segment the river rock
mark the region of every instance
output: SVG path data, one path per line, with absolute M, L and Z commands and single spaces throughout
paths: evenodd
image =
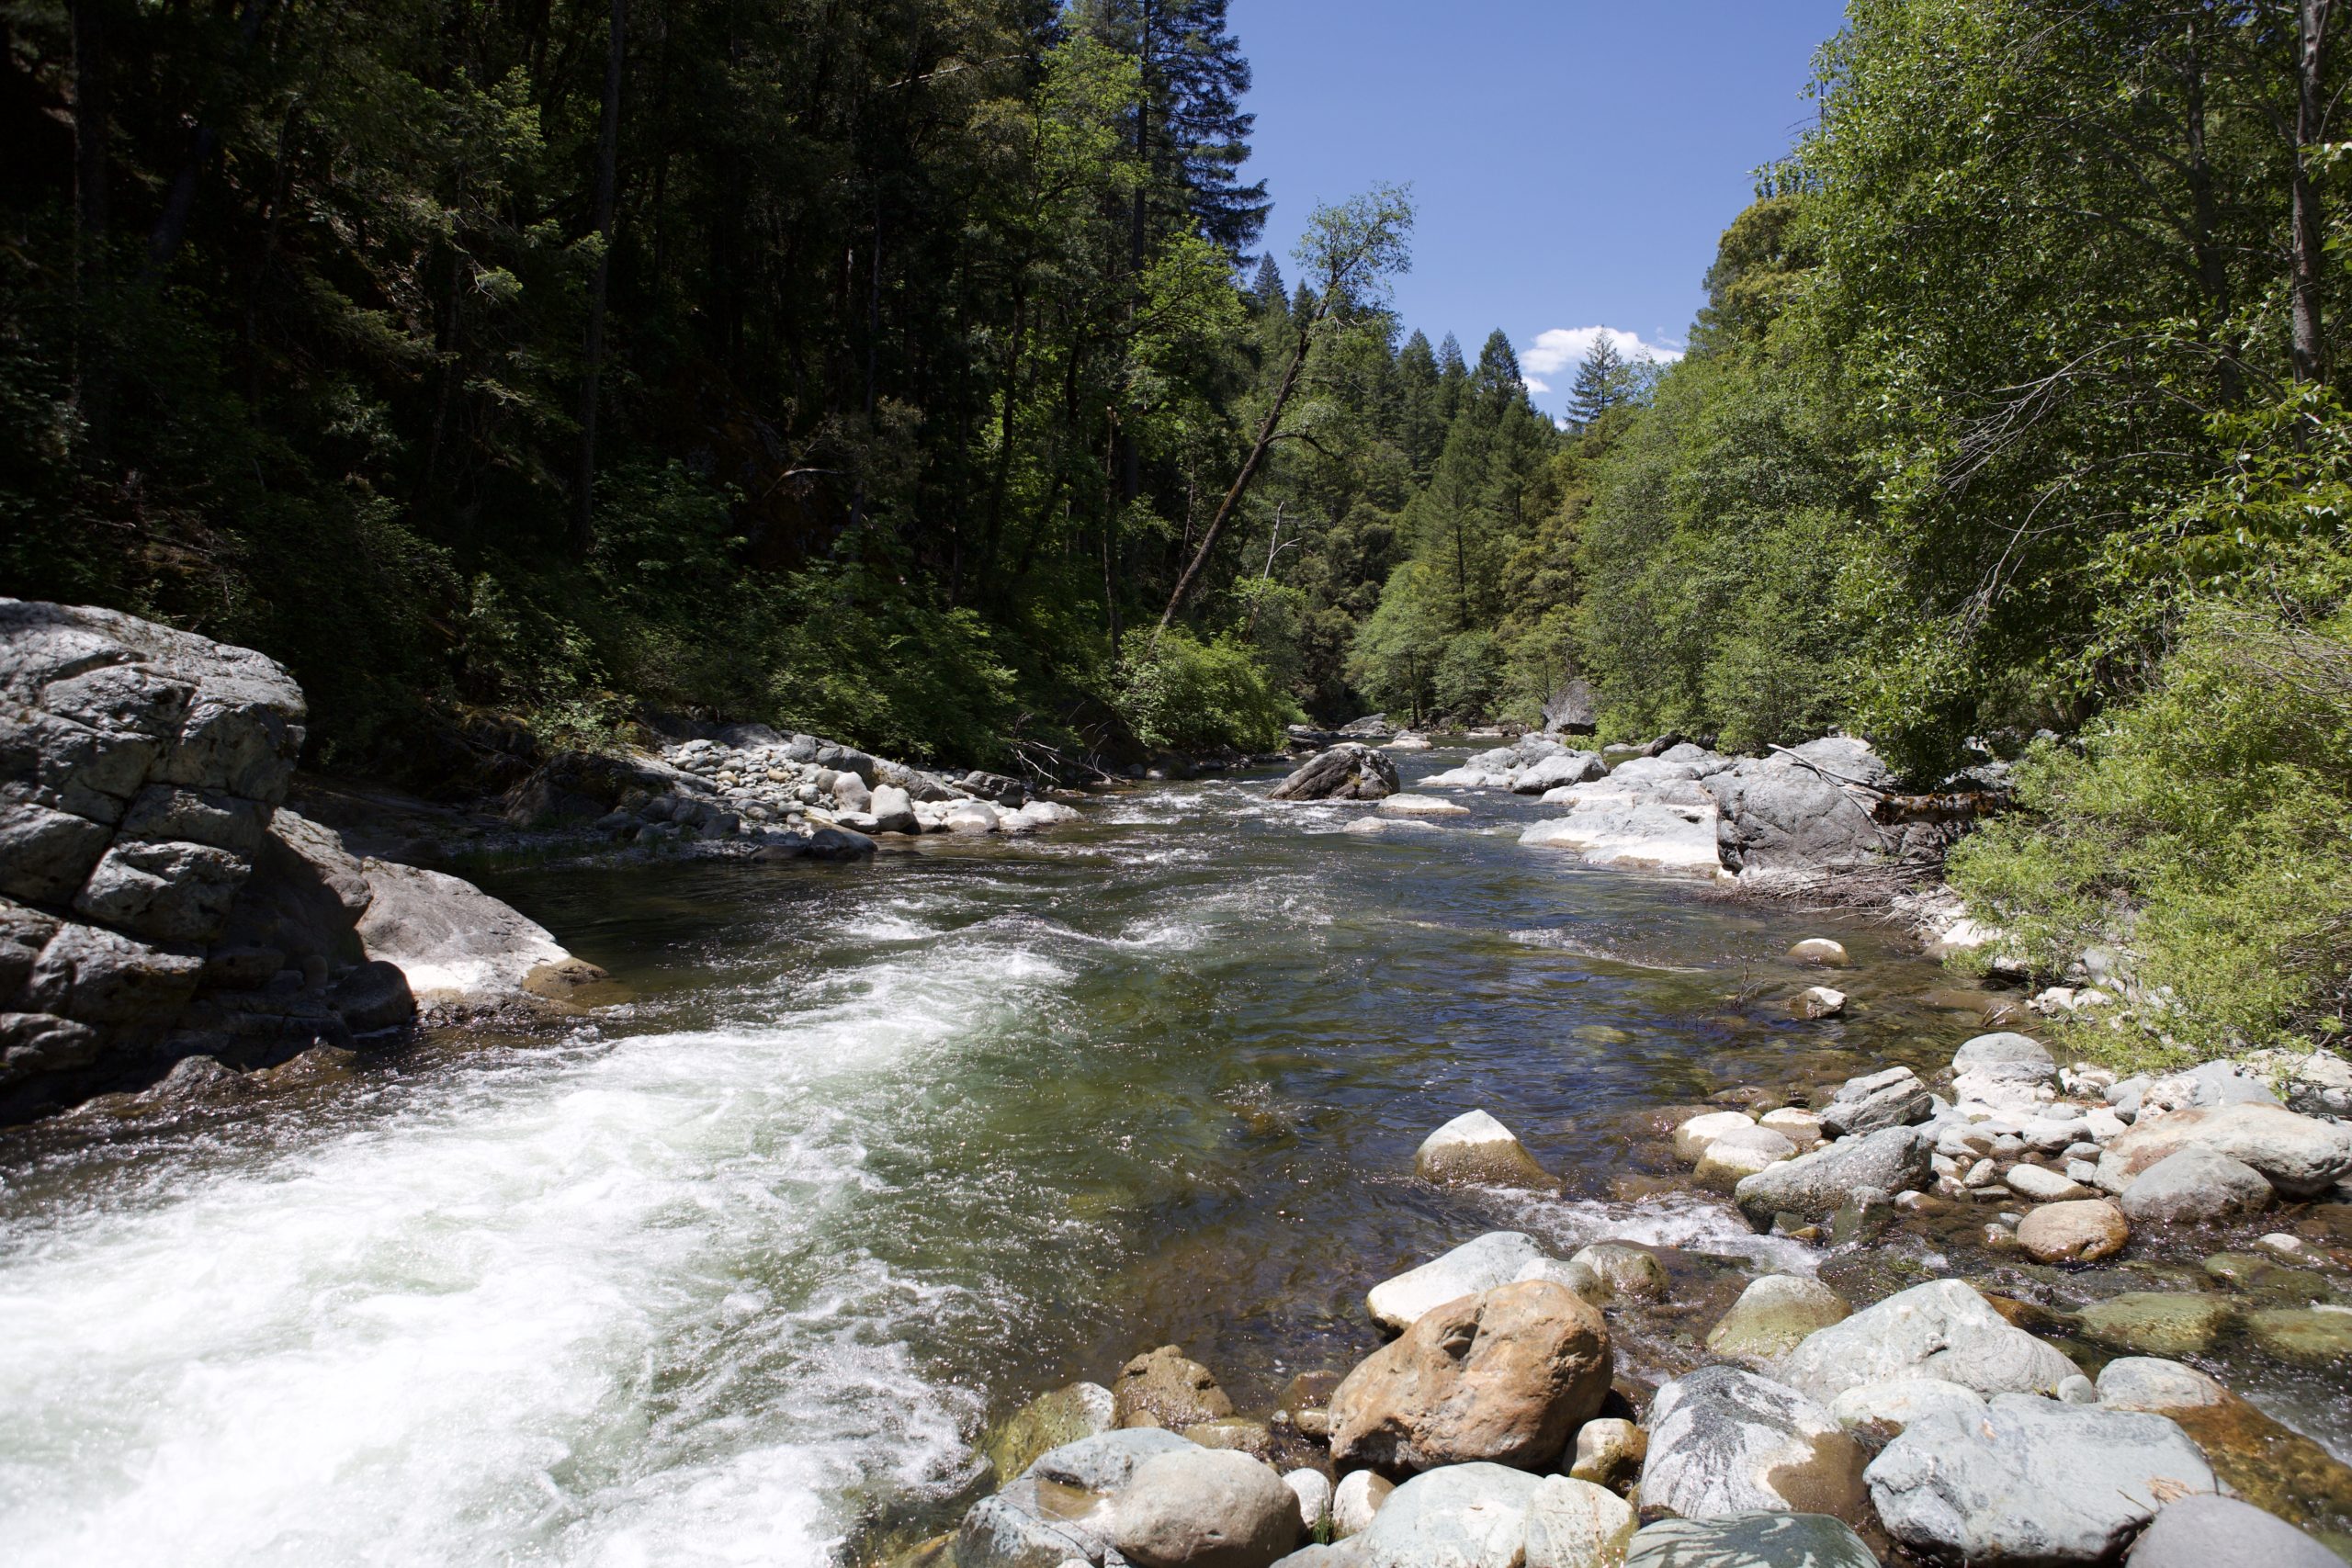
M 2100 1403 L 2106 1407 L 2163 1414 L 2225 1404 L 2232 1398 L 2220 1383 L 2200 1371 L 2171 1359 L 2149 1356 L 2131 1356 L 2111 1360 L 2101 1371 L 2096 1384 Z
M 1334 1540 L 1349 1539 L 1366 1529 L 1395 1488 L 1395 1483 L 1372 1470 L 1356 1470 L 1342 1476 L 1334 1488 L 1332 1503 L 1332 1532 Z
M 1838 1426 L 1881 1442 L 1893 1438 L 1913 1423 L 1932 1413 L 1950 1412 L 1965 1417 L 1983 1414 L 1986 1404 L 1984 1396 L 1962 1385 L 1934 1378 L 1914 1378 L 1859 1385 L 1840 1393 L 1828 1407 Z
M 1269 1465 L 1241 1453 L 1197 1449 L 1155 1454 L 1140 1462 L 1110 1506 L 1107 1534 L 1121 1555 L 1139 1568 L 1267 1568 L 1295 1547 L 1302 1534 L 1297 1495 Z
M 1845 1010 L 1849 998 L 1845 993 L 1826 986 L 1815 986 L 1806 988 L 1791 1001 L 1791 1010 L 1797 1017 L 1808 1020 L 1817 1020 L 1839 1016 Z
M 1789 1212 L 1817 1222 L 1831 1217 L 1865 1190 L 1890 1198 L 1896 1192 L 1925 1187 L 1932 1172 L 1933 1138 L 1916 1128 L 1898 1126 L 1839 1141 L 1772 1166 L 1739 1181 L 1734 1191 L 1735 1202 L 1758 1228 L 1769 1227 L 1777 1214 Z
M 1740 1180 L 1793 1156 L 1798 1153 L 1797 1145 L 1776 1130 L 1757 1124 L 1730 1130 L 1712 1141 L 1698 1162 L 1694 1176 L 1701 1185 L 1725 1191 L 1734 1190 Z
M 1416 1154 L 1416 1174 L 1423 1179 L 1442 1184 L 1473 1184 L 1556 1190 L 1557 1183 L 1547 1175 L 1509 1129 L 1485 1111 L 1471 1111 L 1442 1125 L 1422 1143 Z
M 1954 1563 L 2040 1565 L 2111 1562 L 2162 1506 L 2188 1495 L 2214 1492 L 2220 1483 L 2196 1446 L 2172 1421 L 2159 1416 L 2064 1404 L 2012 1393 L 1995 1396 L 1983 1416 L 1932 1416 L 1912 1424 L 1869 1467 L 1866 1479 L 1881 1517 L 1892 1536 L 1925 1557 Z
M 1570 1477 L 1555 1475 L 1541 1480 L 1526 1510 L 1525 1568 L 1617 1568 L 1639 1524 L 1633 1508 L 1618 1495 L 1600 1486 Z
M 2335 1304 L 2313 1307 L 2274 1309 L 2249 1314 L 2245 1321 L 2250 1336 L 2263 1349 L 2283 1360 L 2310 1367 L 2337 1367 L 2352 1365 L 2352 1309 Z
M 2041 1263 L 2098 1261 L 2122 1251 L 2130 1237 L 2130 1225 L 2120 1207 L 2103 1199 L 2042 1204 L 2030 1211 L 2017 1228 L 2017 1240 L 2029 1255 Z
M 1791 1352 L 1811 1334 L 1849 1317 L 1851 1309 L 1840 1296 L 1818 1280 L 1785 1275 L 1768 1275 L 1751 1281 L 1729 1311 L 1707 1335 L 1707 1350 L 1724 1360 L 1754 1367 L 1768 1365 Z
M 1624 1568 L 1877 1568 L 1877 1558 L 1850 1525 L 1826 1515 L 1769 1511 L 1729 1515 L 1707 1519 L 1666 1518 L 1640 1529 L 1630 1544 Z
M 2002 1032 L 1978 1035 L 1965 1042 L 1954 1055 L 1952 1066 L 1956 1075 L 1974 1074 L 1997 1081 L 2039 1084 L 2055 1081 L 2059 1067 L 2046 1048 L 2030 1037 L 2018 1032 Z
M 1568 1474 L 1574 1478 L 1593 1483 L 1623 1495 L 1635 1484 L 1647 1450 L 1647 1434 L 1631 1420 L 1601 1416 L 1586 1422 L 1577 1431 Z
M 1001 827 L 1001 818 L 997 807 L 986 801 L 960 799 L 949 805 L 941 818 L 943 830 L 952 835 L 966 836 L 983 836 L 999 832 Z
M 2235 1314 L 2228 1299 L 2215 1294 L 2169 1292 L 2130 1292 L 2086 1305 L 2078 1315 L 2083 1335 L 2096 1341 L 2149 1356 L 2167 1357 L 2209 1351 Z
M 2344 1558 L 2286 1522 L 2241 1500 L 2200 1494 L 2167 1503 L 2132 1545 L 2127 1560 L 2132 1568 L 2213 1568 L 2231 1563 L 2260 1563 L 2265 1568 L 2343 1568 Z
M 1747 877 L 1822 872 L 1872 863 L 1900 849 L 1899 830 L 1881 826 L 1872 814 L 1876 795 L 1862 786 L 1885 787 L 1894 774 L 1865 743 L 1847 737 L 1826 737 L 1763 759 L 1743 760 L 1708 782 L 1722 803 L 1721 852 L 1724 865 Z
M 1928 1088 L 1908 1067 L 1897 1066 L 1847 1080 L 1820 1114 L 1825 1134 L 1834 1138 L 1870 1134 L 1925 1121 L 1932 1112 L 1932 1097 Z
M 2207 1109 L 2190 1109 L 2143 1119 L 2106 1146 L 2098 1162 L 2098 1185 L 2114 1193 L 2125 1190 L 2143 1173 L 2185 1146 L 2201 1146 L 2258 1170 L 2278 1191 L 2296 1197 L 2315 1197 L 2352 1175 L 2352 1128 L 2267 1104 L 2243 1103 Z
M 953 1556 L 958 1568 L 1033 1568 L 1072 1561 L 1101 1564 L 1112 1546 L 1105 1529 L 1110 1497 L 1125 1487 L 1136 1470 L 1154 1457 L 1175 1452 L 1202 1452 L 1171 1432 L 1148 1429 L 1102 1433 L 1050 1450 L 1034 1460 L 1025 1474 L 968 1508 L 956 1532 Z
M 1331 1519 L 1333 1487 L 1331 1480 L 1317 1470 L 1300 1468 L 1283 1473 L 1282 1480 L 1295 1498 L 1301 1529 L 1310 1539 L 1328 1535 Z
M 1824 1141 L 1824 1131 L 1820 1116 L 1815 1112 L 1797 1107 L 1783 1107 L 1767 1112 L 1758 1120 L 1759 1125 L 1779 1133 L 1790 1140 L 1799 1152 L 1809 1150 Z
M 1458 804 L 1437 796 L 1415 794 L 1391 795 L 1380 802 L 1377 808 L 1381 813 L 1410 817 L 1465 816 L 1469 814 L 1468 808 Z
M 1185 1357 L 1178 1346 L 1168 1344 L 1125 1362 L 1113 1386 L 1114 1423 L 1121 1428 L 1150 1423 L 1173 1431 L 1234 1415 L 1233 1404 L 1206 1367 Z
M 1272 1427 L 1265 1422 L 1237 1416 L 1231 1416 L 1180 1427 L 1179 1434 L 1200 1447 L 1239 1452 L 1262 1460 L 1270 1460 L 1276 1447 Z
M 912 798 L 906 790 L 897 785 L 886 784 L 874 787 L 867 810 L 875 820 L 875 831 L 902 834 L 920 832 Z
M 1486 1233 L 1423 1265 L 1374 1285 L 1366 1297 L 1367 1312 L 1383 1326 L 1401 1332 L 1430 1309 L 1461 1297 L 1524 1280 L 1551 1280 L 1593 1300 L 1600 1282 L 1589 1272 L 1551 1258 L 1532 1238 L 1515 1231 Z
M 1520 834 L 1521 845 L 1574 851 L 1589 864 L 1714 876 L 1722 871 L 1716 846 L 1717 807 L 1705 785 L 1689 779 L 1648 779 L 1627 776 L 1628 764 L 1602 780 L 1546 792 L 1545 799 L 1568 807 L 1566 817 L 1531 824 Z
M 1662 1301 L 1668 1294 L 1671 1284 L 1663 1264 L 1651 1252 L 1633 1244 L 1604 1240 L 1583 1247 L 1567 1261 L 1570 1269 L 1586 1269 L 1598 1280 L 1600 1299 L 1607 1301 Z
M 1349 800 L 1379 800 L 1396 792 L 1398 777 L 1394 761 L 1378 750 L 1362 743 L 1345 742 L 1316 755 L 1272 788 L 1271 799 L 1292 801 L 1337 799 Z
M 1359 1364 L 1335 1391 L 1330 1406 L 1333 1459 L 1397 1472 L 1486 1460 L 1532 1468 L 1556 1460 L 1576 1427 L 1596 1414 L 1610 1384 L 1612 1362 L 1608 1331 L 1600 1311 L 1561 1285 L 1537 1280 L 1506 1285 L 1449 1303 L 1424 1314 L 1398 1339 Z
M 2075 1181 L 2064 1174 L 2030 1164 L 2019 1163 L 2001 1173 L 2000 1179 L 2017 1196 L 2037 1203 L 2050 1204 L 2097 1200 L 2099 1195 L 2096 1190 Z
M 1680 1123 L 1674 1132 L 1673 1142 L 1677 1157 L 1695 1166 L 1714 1140 L 1729 1133 L 1755 1125 L 1753 1119 L 1744 1112 L 1725 1111 L 1701 1113 Z
M 2145 1168 L 2123 1189 L 2119 1201 L 2126 1216 L 2136 1224 L 2201 1224 L 2263 1212 L 2275 1202 L 2275 1192 L 2268 1179 L 2256 1168 L 2202 1144 L 2188 1144 Z
M 1533 1475 L 1493 1462 L 1454 1464 L 1413 1477 L 1394 1490 L 1351 1547 L 1354 1561 L 1364 1568 L 1525 1568 L 1527 1514 L 1541 1482 Z
M 1864 1384 L 1914 1378 L 1932 1378 L 1953 1382 L 1984 1394 L 2016 1392 L 2055 1395 L 2061 1384 L 2080 1371 L 2058 1350 L 2006 1321 L 1978 1292 L 1961 1280 L 1942 1280 L 1911 1287 L 1807 1337 L 1781 1364 L 1781 1375 L 1794 1387 L 1825 1403 Z
M 1685 1375 L 1661 1387 L 1648 1415 L 1649 1446 L 1639 1485 L 1643 1506 L 1692 1518 L 1771 1508 L 1828 1513 L 1849 1519 L 1861 1517 L 1865 1453 L 1820 1404 L 1786 1386 L 1738 1368 L 1715 1364 Z
M 1515 794 L 1542 795 L 1552 789 L 1586 784 L 1605 777 L 1608 770 L 1597 752 L 1578 750 L 1564 752 L 1541 759 L 1514 773 L 1509 785 Z
M 528 976 L 543 966 L 565 964 L 572 958 L 547 930 L 465 880 L 442 873 L 381 861 L 366 862 L 367 879 L 373 897 L 356 930 L 369 957 L 399 965 L 420 1001 L 431 1004 L 485 1005 L 510 999 L 524 992 Z
M 1812 938 L 1799 941 L 1788 950 L 1787 956 L 1799 964 L 1830 967 L 1847 967 L 1850 963 L 1849 953 L 1843 944 L 1832 939 Z
M 1019 1477 L 1038 1456 L 1049 1450 L 1111 1429 L 1114 1424 L 1115 1399 L 1110 1390 L 1097 1383 L 1080 1382 L 1037 1397 L 1014 1415 L 982 1447 L 1000 1487 Z

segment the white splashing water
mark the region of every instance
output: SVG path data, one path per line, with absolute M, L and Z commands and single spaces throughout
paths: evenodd
M 950 1071 L 957 1045 L 1062 976 L 1047 959 L 999 947 L 943 948 L 834 982 L 781 1028 L 718 1030 L 515 1055 L 435 1078 L 430 1095 L 355 1130 L 294 1130 L 276 1147 L 55 1214 L 9 1238 L 0 1268 L 0 1554 L 14 1565 L 458 1563 L 695 1564 L 820 1562 L 849 1525 L 850 1496 L 947 1488 L 967 1473 L 974 1396 L 929 1375 L 893 1329 L 942 1310 L 950 1289 L 895 1270 L 859 1244 L 861 1225 L 881 1190 L 864 1140 L 899 1119 L 909 1086 Z

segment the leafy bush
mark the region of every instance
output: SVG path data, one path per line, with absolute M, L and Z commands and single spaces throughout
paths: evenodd
M 1276 690 L 1250 648 L 1226 636 L 1205 644 L 1173 627 L 1154 640 L 1151 632 L 1142 629 L 1127 636 L 1114 676 L 1116 707 L 1136 737 L 1149 746 L 1195 753 L 1218 750 L 1265 751 L 1281 745 L 1284 726 L 1301 717 L 1294 703 Z
M 2015 933 L 2030 961 L 2052 975 L 2094 943 L 2119 948 L 2135 982 L 2165 1000 L 2151 1023 L 2186 1049 L 2311 1044 L 2342 1036 L 2352 1000 L 2352 614 L 2311 626 L 2269 610 L 2217 605 L 2199 610 L 2151 691 L 2085 728 L 2079 752 L 2045 742 L 2019 765 L 2020 814 L 1995 822 L 1954 850 L 1950 874 L 1978 912 Z

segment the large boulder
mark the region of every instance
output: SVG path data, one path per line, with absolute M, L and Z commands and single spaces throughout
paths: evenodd
M 1525 1568 L 1527 1514 L 1542 1483 L 1536 1476 L 1495 1463 L 1475 1462 L 1453 1465 L 1416 1476 L 1394 1489 L 1362 1533 L 1350 1539 L 1350 1557 L 1361 1568 Z
M 1649 1444 L 1640 1480 L 1642 1506 L 1697 1519 L 1766 1508 L 1823 1513 L 1851 1520 L 1863 1517 L 1865 1450 L 1822 1405 L 1792 1389 L 1736 1367 L 1713 1364 L 1677 1379 L 1661 1388 L 1648 1414 Z
M 2313 1197 L 2352 1177 L 2352 1127 L 2292 1111 L 2274 1104 L 2246 1102 L 2148 1116 L 2105 1146 L 2098 1165 L 2098 1184 L 2113 1193 L 2125 1190 L 2144 1172 L 2184 1147 L 2200 1146 L 2258 1170 L 2279 1191 L 2294 1197 Z
M 2002 1032 L 1975 1036 L 1962 1044 L 1951 1062 L 1956 1075 L 1975 1074 L 1993 1080 L 2035 1084 L 2055 1081 L 2059 1067 L 2047 1049 L 2032 1038 L 2017 1032 Z
M 1545 792 L 1545 801 L 1567 806 L 1566 817 L 1530 825 L 1520 836 L 1522 845 L 1572 850 L 1588 864 L 1713 876 L 1721 870 L 1716 845 L 1716 802 L 1704 784 L 1690 777 L 1647 777 L 1628 773 L 1638 765 L 1628 762 L 1603 779 Z
M 1720 808 L 1717 834 L 1721 863 L 1742 875 L 1780 873 L 1813 874 L 1857 866 L 1883 859 L 1900 849 L 1896 836 L 1872 814 L 1876 793 L 1892 784 L 1892 773 L 1863 742 L 1829 737 L 1762 760 L 1744 761 L 1708 780 Z
M 1753 1224 L 1768 1227 L 1778 1213 L 1792 1213 L 1814 1220 L 1826 1219 L 1865 1192 L 1891 1198 L 1897 1192 L 1925 1187 L 1932 1170 L 1933 1139 L 1916 1127 L 1895 1126 L 1858 1137 L 1841 1139 L 1741 1179 L 1733 1192 L 1736 1203 Z
M 1849 1524 L 1828 1516 L 1768 1511 L 1730 1515 L 1706 1519 L 1664 1519 L 1642 1529 L 1630 1542 L 1624 1568 L 1878 1568 L 1875 1554 Z
M 1423 1179 L 1442 1184 L 1468 1184 L 1555 1190 L 1558 1183 L 1545 1173 L 1510 1131 L 1485 1111 L 1473 1111 L 1451 1120 L 1428 1136 L 1416 1152 L 1415 1173 Z
M 1270 1466 L 1245 1454 L 1195 1447 L 1152 1455 L 1139 1463 L 1110 1505 L 1107 1533 L 1121 1556 L 1140 1568 L 1268 1568 L 1297 1544 L 1302 1532 L 1297 1496 Z
M 1333 1459 L 1397 1472 L 1484 1461 L 1529 1468 L 1557 1460 L 1577 1426 L 1597 1414 L 1610 1385 L 1612 1363 L 1608 1330 L 1600 1311 L 1561 1285 L 1532 1280 L 1463 1297 L 1425 1313 L 1397 1339 L 1354 1368 L 1333 1394 L 1330 1406 Z
M 1932 1415 L 1910 1425 L 1869 1467 L 1867 1478 L 1872 1501 L 1890 1534 L 1920 1556 L 1950 1563 L 2036 1565 L 2111 1562 L 2163 1506 L 2189 1495 L 2216 1492 L 2220 1483 L 2199 1450 L 2174 1422 L 2160 1416 L 2108 1410 L 2011 1393 L 1996 1396 L 1981 1417 Z
M 1462 1297 L 1525 1280 L 1550 1280 L 1591 1299 L 1595 1282 L 1587 1271 L 1553 1258 L 1531 1237 L 1517 1232 L 1493 1232 L 1477 1236 L 1427 1263 L 1374 1285 L 1366 1296 L 1369 1314 L 1385 1327 L 1401 1332 L 1431 1309 Z
M 1114 1549 L 1108 1531 L 1111 1499 L 1148 1461 L 1170 1453 L 1202 1451 L 1174 1433 L 1155 1429 L 1107 1432 L 1058 1448 L 1038 1457 L 1022 1477 L 968 1508 L 958 1528 L 952 1551 L 956 1568 L 1050 1568 L 1071 1560 L 1099 1565 Z
M 2166 1503 L 2132 1545 L 2127 1559 L 2132 1568 L 2215 1568 L 2231 1563 L 2260 1563 L 2265 1568 L 2344 1568 L 2344 1560 L 2327 1547 L 2278 1517 L 2238 1499 L 2211 1495 L 2195 1495 Z
M 1963 1281 L 1946 1280 L 1914 1286 L 1808 1337 L 1781 1364 L 1781 1375 L 1794 1387 L 1826 1404 L 1849 1388 L 1907 1378 L 1937 1378 L 1987 1394 L 2014 1392 L 2055 1395 L 2061 1384 L 2080 1371 L 2055 1348 L 2006 1321 L 1980 1293 Z
M 1337 799 L 1347 800 L 1378 800 L 1397 789 L 1397 774 L 1394 761 L 1370 746 L 1351 742 L 1338 745 L 1315 756 L 1272 788 L 1270 798 L 1289 801 Z
M 2271 1183 L 2256 1169 L 2203 1145 L 2189 1144 L 2149 1167 L 2124 1187 L 2119 1201 L 2123 1213 L 2133 1224 L 2202 1224 L 2264 1212 L 2276 1201 Z
M 1542 759 L 1512 774 L 1510 788 L 1517 794 L 1541 795 L 1553 789 L 1585 784 L 1605 777 L 1608 772 L 1598 753 L 1589 751 L 1569 751 Z
M 367 862 L 367 876 L 373 897 L 356 929 L 369 957 L 398 964 L 423 1002 L 433 1004 L 470 1006 L 495 1004 L 526 993 L 534 975 L 574 962 L 571 954 L 542 927 L 465 880 L 447 874 L 383 861 Z

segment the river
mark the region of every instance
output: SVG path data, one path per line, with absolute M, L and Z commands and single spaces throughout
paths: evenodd
M 1676 1300 L 1625 1329 L 1620 1362 L 1638 1377 L 1671 1375 L 1747 1273 L 1781 1267 L 1886 1289 L 1954 1264 L 1927 1244 L 1844 1259 L 1750 1233 L 1723 1201 L 1682 1190 L 1640 1116 L 1733 1085 L 1811 1086 L 1892 1060 L 1933 1067 L 1978 1026 L 1951 979 L 1876 923 L 1729 902 L 1686 884 L 1593 870 L 1515 842 L 1535 803 L 1479 794 L 1435 833 L 1343 834 L 1361 808 L 1268 803 L 1263 778 L 1151 785 L 1094 805 L 1084 825 L 1047 839 L 926 840 L 857 868 L 707 861 L 511 872 L 484 879 L 626 985 L 633 998 L 557 1041 L 446 1033 L 253 1114 L 156 1127 L 68 1119 L 0 1136 L 0 1551 L 13 1564 L 811 1564 L 943 1527 L 972 1493 L 980 1434 L 1031 1396 L 1170 1340 L 1216 1369 L 1243 1411 L 1262 1413 L 1294 1371 L 1346 1367 L 1378 1342 L 1360 1306 L 1368 1284 L 1485 1230 L 1510 1224 L 1564 1249 L 1608 1235 L 1672 1245 Z M 1412 1149 L 1432 1127 L 1472 1107 L 1494 1111 L 1568 1183 L 1560 1201 L 1428 1189 L 1409 1179 Z M 1836 934 L 1855 952 L 1849 1017 L 1799 1022 L 1785 998 L 1815 977 L 1781 956 L 1808 934 Z M 1408 779 L 1452 763 L 1442 752 L 1410 759 Z

